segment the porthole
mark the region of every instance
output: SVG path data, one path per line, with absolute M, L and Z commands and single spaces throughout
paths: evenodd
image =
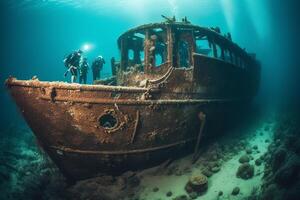
M 108 113 L 106 114 L 102 114 L 104 115 L 100 116 L 98 122 L 99 120 L 99 125 L 104 128 L 107 129 L 112 129 L 116 127 L 118 122 L 116 117 L 112 114 Z

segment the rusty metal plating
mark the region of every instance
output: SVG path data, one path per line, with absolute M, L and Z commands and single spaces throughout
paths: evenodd
M 226 119 L 231 119 L 235 110 L 248 104 L 257 92 L 260 78 L 260 64 L 255 60 L 255 56 L 246 52 L 231 40 L 213 29 L 192 25 L 187 19 L 183 22 L 178 22 L 170 18 L 166 22 L 143 25 L 128 31 L 121 35 L 118 40 L 118 45 L 121 55 L 120 62 L 116 62 L 116 75 L 107 80 L 100 81 L 92 85 L 71 84 L 62 82 L 52 82 L 40 81 L 36 78 L 25 81 L 9 77 L 5 83 L 27 122 L 42 145 L 44 149 L 54 161 L 67 178 L 78 180 L 94 176 L 100 173 L 117 175 L 127 170 L 134 170 L 152 166 L 187 153 L 196 152 L 200 146 L 205 124 L 205 136 L 210 135 L 215 127 L 221 128 L 222 124 L 226 124 Z M 105 85 L 115 83 L 115 85 Z

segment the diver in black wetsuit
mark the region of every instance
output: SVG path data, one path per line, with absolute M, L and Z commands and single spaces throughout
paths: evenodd
M 65 72 L 64 76 L 66 77 L 69 71 L 71 74 L 71 83 L 74 83 L 76 80 L 79 66 L 82 54 L 82 50 L 77 50 L 70 54 L 64 59 L 64 62 L 65 66 L 69 69 Z
M 97 80 L 101 78 L 100 75 L 100 71 L 102 70 L 103 66 L 105 63 L 105 61 L 103 57 L 102 56 L 98 56 L 94 61 L 92 64 L 93 77 L 93 81 Z
M 87 58 L 83 58 L 80 63 L 79 72 L 79 82 L 81 85 L 82 81 L 85 85 L 87 81 L 87 74 L 89 66 L 87 60 Z

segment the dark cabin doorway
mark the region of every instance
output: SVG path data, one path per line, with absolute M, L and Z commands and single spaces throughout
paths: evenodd
M 173 58 L 174 66 L 177 68 L 189 68 L 193 66 L 192 57 L 192 55 L 194 48 L 195 43 L 194 45 L 193 31 L 191 30 L 183 30 L 179 28 L 175 31 L 175 43 L 173 54 Z

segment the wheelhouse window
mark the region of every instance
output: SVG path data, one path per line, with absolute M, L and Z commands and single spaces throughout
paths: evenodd
M 123 61 L 125 65 L 124 68 L 125 71 L 136 71 L 143 72 L 144 70 L 144 45 L 145 35 L 144 31 L 139 31 L 141 32 L 135 32 L 130 34 L 125 38 L 123 42 L 124 46 L 123 50 L 125 53 L 123 57 Z
M 207 36 L 197 36 L 196 38 L 195 36 L 196 48 L 196 53 L 205 55 L 211 57 L 213 57 L 213 49 L 211 41 L 208 40 Z
M 149 37 L 148 41 L 149 43 L 148 47 L 149 55 L 149 65 L 152 67 L 158 68 L 162 66 L 167 60 L 167 37 L 166 30 L 165 30 L 162 28 L 156 28 L 154 29 L 150 29 L 149 32 Z
M 189 52 L 190 46 L 189 48 L 189 43 L 187 41 L 181 40 L 179 42 L 179 53 L 180 67 L 188 68 L 190 65 L 189 56 L 190 58 Z
M 193 33 L 193 30 L 189 28 L 177 28 L 173 35 L 175 43 L 174 42 L 173 57 L 174 65 L 179 68 L 191 68 L 193 64 L 192 58 L 192 54 L 195 50 L 194 45 L 195 47 L 195 41 Z
M 213 35 L 209 35 L 203 31 L 199 30 L 195 30 L 193 33 L 194 37 L 195 51 L 197 54 L 201 54 L 207 56 L 219 59 L 232 64 L 236 66 L 237 67 L 244 68 L 242 69 L 247 68 L 247 63 L 242 55 L 239 51 L 236 51 L 234 47 L 233 47 L 221 38 Z M 181 66 L 186 66 L 188 62 L 182 62 L 181 60 Z
M 134 51 L 131 49 L 129 49 L 128 52 L 128 60 L 129 60 L 133 61 L 134 59 Z

